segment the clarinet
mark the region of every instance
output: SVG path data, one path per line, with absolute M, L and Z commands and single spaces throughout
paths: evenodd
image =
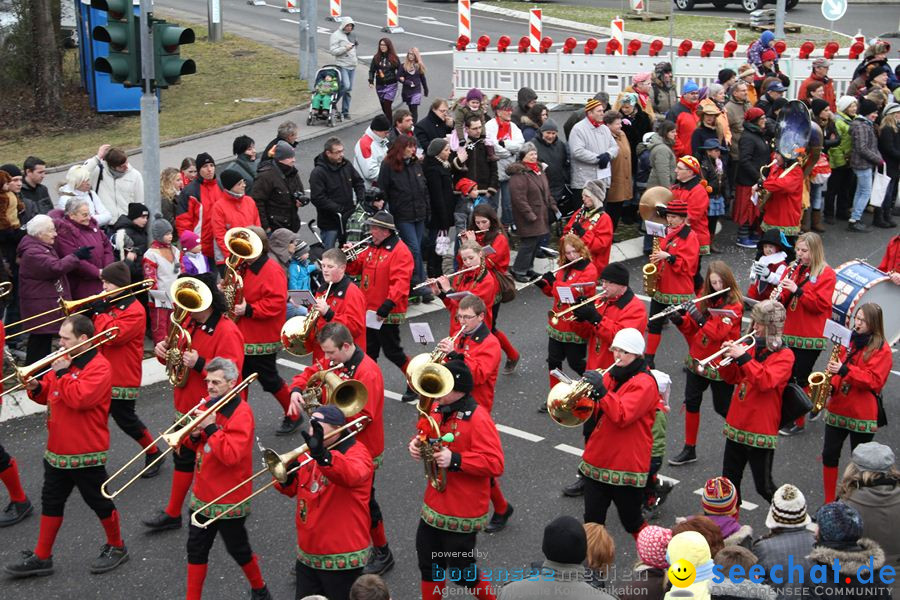
M 794 271 L 799 264 L 799 260 L 794 260 L 789 266 L 788 270 L 785 276 L 778 284 L 772 292 L 769 299 L 773 301 L 777 301 L 780 296 L 784 286 L 784 282 L 792 277 Z

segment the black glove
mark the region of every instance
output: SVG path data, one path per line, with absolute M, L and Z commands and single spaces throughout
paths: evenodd
M 555 273 L 551 272 L 547 272 L 542 275 L 541 280 L 547 285 L 552 285 L 555 281 Z
M 687 312 L 698 325 L 701 326 L 706 322 L 706 318 L 699 310 L 694 302 L 690 302 L 687 309 Z
M 607 390 L 603 382 L 603 378 L 600 371 L 594 370 L 584 371 L 583 378 L 593 387 L 593 391 L 590 392 L 590 396 L 595 399 L 600 399 L 607 394 Z
M 505 141 L 503 140 L 499 140 L 498 143 L 498 145 L 505 148 Z
M 597 324 L 603 319 L 593 302 L 573 309 L 572 313 L 577 320 Z
M 93 248 L 89 246 L 82 246 L 77 249 L 73 254 L 81 260 L 89 260 L 92 254 Z
M 106 312 L 110 305 L 107 300 L 98 300 L 91 303 L 86 307 L 85 312 L 86 316 L 92 317 L 92 316 Z
M 317 420 L 312 420 L 311 426 L 313 432 L 311 435 L 305 431 L 302 431 L 302 435 L 308 447 L 308 454 L 319 464 L 323 466 L 327 466 L 331 464 L 331 454 L 324 442 L 324 432 L 322 426 Z
M 604 152 L 598 156 L 598 168 L 604 169 L 608 166 L 611 159 L 609 153 Z
M 395 304 L 391 299 L 386 299 L 378 309 L 376 312 L 377 315 L 383 319 L 386 319 L 395 306 Z
M 683 322 L 684 319 L 682 315 L 677 312 L 673 312 L 668 315 L 668 319 L 677 326 L 680 326 Z
M 580 237 L 584 235 L 586 231 L 580 222 L 576 222 L 573 227 L 572 230 Z

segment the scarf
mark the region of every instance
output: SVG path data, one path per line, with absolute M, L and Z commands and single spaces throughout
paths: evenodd
M 645 369 L 645 362 L 642 356 L 625 367 L 617 366 L 613 367 L 609 375 L 620 385 L 625 381 Z
M 498 124 L 497 140 L 502 140 L 511 139 L 511 122 L 503 120 L 498 117 L 495 117 Z
M 123 177 L 127 174 L 128 170 L 123 172 L 109 167 L 108 166 L 107 171 L 113 179 L 119 179 Z
M 592 119 L 589 115 L 585 115 L 590 124 L 595 128 L 599 128 L 602 124 L 601 122 L 597 122 Z
M 540 165 L 536 162 L 532 163 L 526 162 L 523 161 L 523 164 L 530 169 L 535 173 L 539 175 L 541 174 Z

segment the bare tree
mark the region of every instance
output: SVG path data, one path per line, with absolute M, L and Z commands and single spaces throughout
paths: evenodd
M 33 0 L 29 3 L 31 7 L 31 25 L 33 46 L 34 102 L 36 113 L 44 118 L 61 116 L 62 112 L 61 100 L 63 83 L 58 31 L 59 0 Z M 57 5 L 54 11 L 54 1 Z

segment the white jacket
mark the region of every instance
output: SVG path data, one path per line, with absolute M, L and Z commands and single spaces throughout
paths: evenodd
M 379 174 L 381 164 L 388 150 L 389 142 L 387 135 L 383 139 L 372 132 L 371 128 L 367 128 L 366 132 L 355 145 L 352 165 L 360 176 L 364 179 L 366 190 L 370 189 L 374 186 Z
M 112 216 L 106 208 L 96 193 L 92 190 L 85 192 L 72 190 L 67 183 L 59 189 L 59 197 L 57 203 L 57 208 L 64 211 L 68 200 L 73 197 L 86 200 L 90 209 L 91 215 L 101 227 L 108 225 L 113 221 Z
M 504 140 L 504 146 L 501 146 L 497 138 L 499 126 L 496 118 L 491 118 L 485 125 L 485 130 L 486 144 L 493 147 L 495 155 L 498 159 L 498 175 L 499 181 L 506 181 L 510 178 L 506 171 L 507 166 L 508 166 L 517 160 L 517 154 L 524 143 L 524 137 L 519 127 L 514 123 L 510 122 L 510 136 Z
M 618 154 L 618 146 L 608 127 L 604 123 L 595 128 L 586 116 L 573 126 L 568 141 L 571 157 L 571 187 L 575 189 L 583 189 L 588 181 L 600 179 L 612 179 L 611 162 Z M 609 153 L 610 161 L 603 170 L 598 165 L 598 157 L 604 153 Z
M 335 57 L 335 62 L 338 66 L 350 69 L 355 69 L 358 61 L 357 52 L 357 46 L 352 44 L 357 41 L 355 34 L 352 31 L 349 37 L 342 29 L 348 24 L 353 24 L 352 19 L 346 17 L 343 22 L 339 23 L 338 27 L 335 31 L 331 33 L 329 41 L 329 53 Z M 353 46 L 348 50 L 347 45 Z
M 113 176 L 108 166 L 97 155 L 85 161 L 84 165 L 91 173 L 92 188 L 97 194 L 114 222 L 121 214 L 128 214 L 128 203 L 144 203 L 144 187 L 141 172 L 130 165 L 125 173 L 117 177 Z

